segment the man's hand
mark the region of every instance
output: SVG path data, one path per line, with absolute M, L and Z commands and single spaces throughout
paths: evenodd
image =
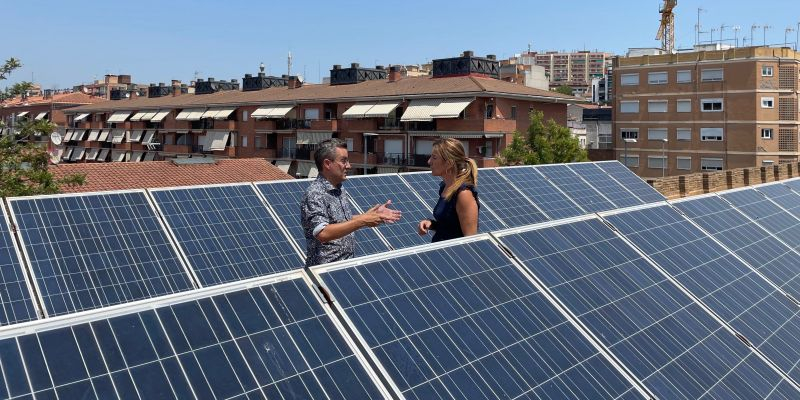
M 385 204 L 377 205 L 370 209 L 370 211 L 375 210 L 376 214 L 380 215 L 383 223 L 394 223 L 400 220 L 402 213 L 398 210 L 391 209 L 388 207 L 392 204 L 392 200 L 388 200 Z

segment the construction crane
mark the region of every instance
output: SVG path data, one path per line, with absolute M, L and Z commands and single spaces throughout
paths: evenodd
M 675 17 L 673 10 L 677 5 L 677 0 L 664 0 L 662 5 L 659 10 L 661 14 L 661 23 L 655 40 L 662 40 L 662 49 L 668 53 L 672 53 L 674 49 L 674 23 Z

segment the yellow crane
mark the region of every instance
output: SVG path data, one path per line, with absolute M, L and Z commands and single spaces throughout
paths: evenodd
M 674 49 L 674 23 L 675 17 L 673 10 L 677 5 L 677 0 L 663 0 L 663 3 L 659 10 L 661 14 L 661 23 L 655 40 L 662 40 L 662 49 L 669 53 L 671 53 Z

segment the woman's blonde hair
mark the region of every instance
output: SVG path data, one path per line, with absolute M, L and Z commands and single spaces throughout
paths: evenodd
M 472 159 L 467 157 L 461 142 L 453 138 L 443 138 L 435 141 L 432 148 L 432 152 L 440 157 L 445 163 L 447 167 L 446 173 L 453 173 L 456 177 L 453 184 L 443 190 L 442 197 L 449 201 L 453 195 L 461 185 L 465 183 L 477 186 L 477 179 L 478 169 L 476 163 Z

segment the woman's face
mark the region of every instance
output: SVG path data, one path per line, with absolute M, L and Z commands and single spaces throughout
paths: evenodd
M 432 175 L 441 177 L 445 175 L 447 171 L 447 166 L 446 162 L 440 155 L 435 148 L 428 161 L 428 165 L 430 166 Z

